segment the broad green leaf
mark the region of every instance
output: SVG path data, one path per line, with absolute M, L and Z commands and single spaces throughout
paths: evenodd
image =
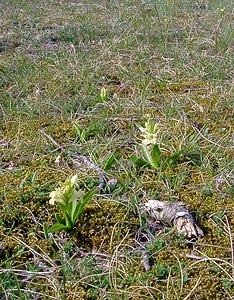
M 74 121 L 73 125 L 75 129 L 77 137 L 80 141 L 82 143 L 84 143 L 86 141 L 88 134 L 88 132 L 87 132 L 76 123 Z
M 58 205 L 61 211 L 65 214 L 67 211 L 67 206 L 61 203 L 62 202 L 57 202 Z
M 134 163 L 138 166 L 141 167 L 145 167 L 152 168 L 152 167 L 148 162 L 143 159 L 139 157 L 132 157 L 131 159 L 133 162 Z
M 45 239 L 49 239 L 48 232 L 48 224 L 46 223 L 43 224 L 43 229 L 45 237 Z
M 67 226 L 60 224 L 56 224 L 54 225 L 48 229 L 48 232 L 51 233 L 59 232 L 63 230 L 67 231 L 69 228 Z
M 169 157 L 165 160 L 165 163 L 169 166 L 173 165 L 176 161 L 178 161 L 180 157 L 180 153 L 177 153 Z
M 154 164 L 155 167 L 156 165 L 156 168 L 159 168 L 160 164 L 161 152 L 157 144 L 154 144 L 152 148 L 152 157 Z
M 59 224 L 65 225 L 65 221 L 60 215 L 56 213 L 55 216 L 56 219 Z
M 116 152 L 115 152 L 111 154 L 107 159 L 104 164 L 103 170 L 104 169 L 106 171 L 107 171 L 119 160 L 121 156 L 120 153 Z
M 85 203 L 84 206 L 88 200 L 89 201 L 93 196 L 94 195 L 96 194 L 97 190 L 95 187 L 94 189 L 93 189 L 88 192 L 83 196 L 83 200 L 82 203 L 84 203 L 85 201 Z
M 74 215 L 76 210 L 77 204 L 77 200 L 73 200 L 71 203 L 71 208 L 69 212 L 71 212 L 69 214 L 71 218 L 71 220 L 74 224 Z
M 83 198 L 81 202 L 80 200 L 77 204 L 76 210 L 75 211 L 74 216 L 73 218 L 74 222 L 78 219 L 81 213 L 83 212 L 84 208 L 91 199 L 96 192 L 96 189 L 93 189 L 91 190 L 83 196 Z
M 66 226 L 68 229 L 72 229 L 74 227 L 74 223 L 71 219 L 71 216 L 67 213 L 65 213 L 65 218 Z
M 143 154 L 144 159 L 148 162 L 146 163 L 149 163 L 153 168 L 157 168 L 157 167 L 154 163 L 153 159 L 147 148 L 143 143 L 141 146 Z

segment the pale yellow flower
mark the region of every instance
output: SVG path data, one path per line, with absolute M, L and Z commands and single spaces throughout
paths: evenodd
M 62 190 L 64 199 L 65 198 L 68 199 L 69 204 L 70 203 L 81 198 L 83 194 L 81 191 L 77 191 L 73 186 L 74 185 L 69 185 L 65 186 Z
M 159 131 L 158 129 L 158 125 L 159 124 L 155 123 L 152 119 L 146 122 L 145 123 L 145 127 L 141 127 L 141 125 L 139 128 L 142 133 L 143 134 L 141 134 L 143 138 L 142 143 L 146 145 L 153 144 L 157 144 L 158 140 L 158 135 Z
M 50 195 L 51 200 L 50 198 L 49 203 L 49 204 L 54 205 L 55 202 L 59 202 L 64 203 L 64 196 L 63 192 L 61 188 L 57 188 L 56 190 L 51 192 Z
M 76 200 L 81 199 L 81 198 L 83 195 L 84 194 L 80 191 L 73 190 L 73 193 L 70 195 L 69 200 L 70 203 Z
M 82 197 L 82 192 L 80 191 L 76 191 L 75 187 L 74 187 L 77 182 L 78 182 L 78 178 L 77 174 L 70 179 L 66 180 L 64 184 L 59 188 L 58 188 L 50 193 L 50 197 L 49 204 L 54 205 L 55 202 L 59 202 L 65 205 L 68 203 L 66 203 L 67 201 L 70 203 Z

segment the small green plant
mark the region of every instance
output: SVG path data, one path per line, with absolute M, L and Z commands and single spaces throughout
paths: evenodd
M 142 141 L 141 148 L 143 156 L 143 158 L 138 157 L 134 158 L 134 162 L 139 166 L 145 166 L 154 169 L 158 169 L 162 166 L 169 166 L 173 164 L 178 160 L 180 156 L 180 152 L 174 154 L 168 157 L 163 160 L 162 157 L 162 153 L 160 149 L 157 141 L 159 132 L 158 128 L 158 124 L 154 122 L 155 121 L 151 119 L 146 122 L 145 123 L 145 127 L 141 127 L 141 125 L 139 128 L 142 133 L 143 140 Z
M 156 251 L 158 252 L 162 250 L 166 247 L 165 242 L 164 240 L 160 239 L 156 239 L 153 241 L 147 246 L 147 250 L 151 253 L 151 252 Z
M 121 154 L 118 152 L 113 152 L 105 161 L 103 167 L 104 170 L 106 171 L 110 170 L 113 165 L 120 160 Z
M 79 126 L 77 122 L 73 122 L 73 127 L 74 127 L 77 139 L 79 141 L 82 143 L 85 143 L 89 137 L 93 134 L 93 128 L 94 130 L 93 126 L 92 126 L 87 129 L 83 129 L 83 128 Z
M 156 276 L 161 279 L 164 278 L 166 278 L 167 277 L 169 273 L 170 267 L 169 265 L 165 265 L 160 262 L 158 262 L 156 266 Z
M 234 285 L 233 282 L 228 279 L 224 279 L 222 282 L 223 287 L 227 290 L 229 291 L 230 290 L 231 291 L 232 290 Z
M 48 233 L 52 233 L 59 232 L 63 230 L 68 232 L 72 230 L 81 213 L 82 213 L 85 207 L 95 193 L 96 191 L 95 189 L 91 190 L 87 193 L 84 196 L 81 191 L 76 191 L 76 184 L 78 180 L 77 174 L 72 177 L 72 178 L 68 179 L 58 188 L 50 193 L 50 199 L 49 203 L 53 206 L 56 202 L 64 216 L 62 218 L 59 214 L 55 214 L 55 217 L 58 223 L 49 228 L 48 228 L 47 224 L 44 224 L 44 232 L 46 237 L 48 238 Z
M 100 93 L 100 97 L 102 101 L 103 102 L 107 101 L 108 97 L 108 90 L 104 87 L 103 86 Z

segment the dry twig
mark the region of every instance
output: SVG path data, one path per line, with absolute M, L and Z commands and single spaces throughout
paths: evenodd
M 203 232 L 196 224 L 193 218 L 186 207 L 184 203 L 180 202 L 172 203 L 168 202 L 164 202 L 156 200 L 150 200 L 145 204 L 145 208 L 148 213 L 151 220 L 154 224 L 160 223 L 171 226 L 175 226 L 178 232 L 184 234 L 186 238 L 193 238 L 191 237 L 199 238 L 204 236 Z

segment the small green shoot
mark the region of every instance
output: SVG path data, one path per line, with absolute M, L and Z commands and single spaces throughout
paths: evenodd
M 49 224 L 45 223 L 43 225 L 43 230 L 45 237 L 46 241 L 47 240 L 49 239 L 48 230 L 48 225 Z
M 119 161 L 119 160 L 121 156 L 121 154 L 117 152 L 112 153 L 109 157 L 108 157 L 104 163 L 103 169 L 106 171 L 110 170 L 111 167 L 118 161 Z
M 104 87 L 102 87 L 100 94 L 101 101 L 104 102 L 108 100 L 108 90 Z
M 73 124 L 76 134 L 77 138 L 81 143 L 85 143 L 86 142 L 88 137 L 89 137 L 91 129 L 86 130 L 80 127 L 77 122 L 73 122 Z

